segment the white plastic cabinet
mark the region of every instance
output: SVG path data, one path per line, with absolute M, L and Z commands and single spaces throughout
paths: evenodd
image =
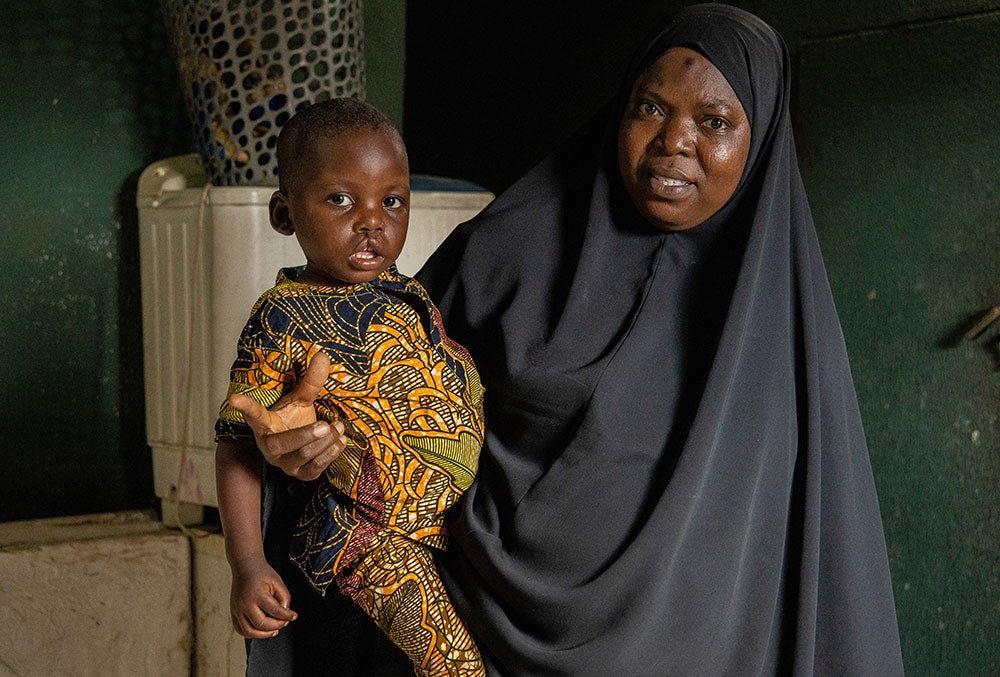
M 278 268 L 305 262 L 294 238 L 277 234 L 269 225 L 267 207 L 273 188 L 263 186 L 211 187 L 196 154 L 167 158 L 144 169 L 136 191 L 139 217 L 147 443 L 152 447 L 155 494 L 163 500 L 165 521 L 195 522 L 201 519 L 201 506 L 216 506 L 213 429 L 219 406 L 225 395 L 236 341 L 252 304 L 261 293 L 272 285 Z M 427 177 L 415 177 L 407 242 L 397 264 L 403 274 L 413 274 L 454 227 L 479 212 L 494 195 L 471 184 Z

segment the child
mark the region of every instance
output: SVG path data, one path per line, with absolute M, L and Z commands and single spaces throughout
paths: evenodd
M 445 548 L 444 512 L 473 481 L 483 437 L 482 388 L 470 356 L 445 336 L 438 312 L 419 283 L 398 273 L 394 265 L 405 240 L 409 211 L 408 160 L 401 137 L 386 117 L 364 102 L 336 99 L 313 105 L 294 115 L 280 131 L 277 149 L 280 185 L 270 202 L 270 222 L 279 233 L 296 236 L 307 261 L 303 268 L 281 270 L 276 285 L 258 300 L 240 338 L 229 391 L 216 426 L 220 509 L 233 576 L 232 611 L 235 628 L 247 637 L 269 637 L 295 617 L 287 587 L 264 558 L 259 527 L 261 462 L 244 415 L 272 405 L 300 380 L 313 380 L 320 389 L 315 412 L 344 426 L 346 446 L 325 471 L 291 535 L 289 554 L 314 589 L 324 595 L 331 583 L 354 600 L 413 661 L 417 674 L 484 674 L 479 653 L 447 597 L 427 547 Z M 311 406 L 296 420 L 281 421 L 289 429 L 316 419 Z

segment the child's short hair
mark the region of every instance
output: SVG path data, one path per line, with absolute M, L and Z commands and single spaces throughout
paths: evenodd
M 402 140 L 399 132 L 387 116 L 372 105 L 354 98 L 335 98 L 309 105 L 292 116 L 281 129 L 278 138 L 276 152 L 279 183 L 279 189 L 286 194 L 289 180 L 296 176 L 310 158 L 309 153 L 303 151 L 318 140 L 334 138 L 346 132 L 366 128 L 378 131 L 384 131 Z

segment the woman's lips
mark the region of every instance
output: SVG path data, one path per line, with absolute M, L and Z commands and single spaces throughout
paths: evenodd
M 652 172 L 647 172 L 647 181 L 652 193 L 656 196 L 668 199 L 675 199 L 686 195 L 694 190 L 695 184 L 682 174 L 674 172 L 666 172 L 662 173 Z

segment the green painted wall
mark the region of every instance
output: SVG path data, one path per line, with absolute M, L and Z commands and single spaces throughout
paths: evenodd
M 0 182 L 0 238 L 4 249 L 0 298 L 0 365 L 8 383 L 0 392 L 4 422 L 0 453 L 0 521 L 154 506 L 150 452 L 145 443 L 137 220 L 134 191 L 138 173 L 153 160 L 194 150 L 175 69 L 156 0 L 36 0 L 32 2 L 6 2 L 0 28 L 0 158 L 6 178 Z M 366 0 L 365 9 L 368 98 L 401 124 L 405 20 L 403 0 Z
M 0 313 L 2 317 L 2 369 L 9 383 L 0 394 L 0 406 L 5 418 L 0 479 L 0 520 L 152 506 L 151 467 L 144 436 L 137 234 L 134 213 L 134 181 L 142 167 L 157 157 L 186 151 L 189 137 L 175 76 L 154 1 L 103 0 L 75 3 L 41 0 L 6 4 L 0 27 L 0 134 L 5 181 L 0 182 L 4 260 Z
M 1000 7 L 996 2 L 900 2 L 800 6 L 789 2 L 759 2 L 754 9 L 781 26 L 795 52 L 796 119 L 802 168 L 850 354 L 884 518 L 906 667 L 910 675 L 1000 675 L 1000 420 L 1000 322 L 971 343 L 960 338 L 972 321 L 1000 300 L 1000 136 L 996 123 L 1000 102 Z
M 406 30 L 406 0 L 363 0 L 364 6 L 365 54 L 367 79 L 366 100 L 384 112 L 401 130 L 403 124 Z

